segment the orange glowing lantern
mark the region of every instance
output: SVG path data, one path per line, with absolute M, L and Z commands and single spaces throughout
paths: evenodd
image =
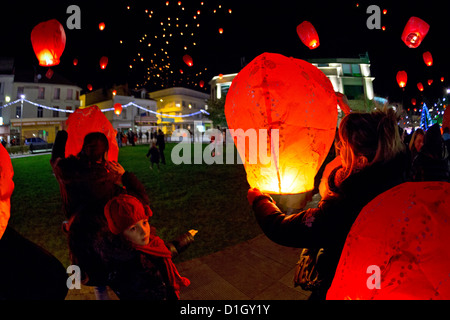
M 12 194 L 14 190 L 14 185 L 13 178 L 14 172 L 10 157 L 8 151 L 0 143 L 0 239 L 1 239 L 7 227 L 10 216 L 10 199 Z
M 428 84 L 430 87 L 433 82 L 433 79 L 429 79 L 428 82 Z
M 407 23 L 402 34 L 401 39 L 408 47 L 413 48 L 417 48 L 421 43 L 427 34 L 429 30 L 430 26 L 426 22 L 419 18 L 415 17 L 411 17 Z
M 397 74 L 396 79 L 398 84 L 401 88 L 405 88 L 407 83 L 407 73 L 404 71 L 399 71 Z
M 101 132 L 105 134 L 109 142 L 108 161 L 117 161 L 119 150 L 116 138 L 117 133 L 110 122 L 97 106 L 92 106 L 87 108 L 81 109 L 80 108 L 70 115 L 66 122 L 67 127 L 68 139 L 66 145 L 65 154 L 67 158 L 71 155 L 77 155 L 81 150 L 84 138 L 88 133 L 95 132 Z
M 189 55 L 184 55 L 183 57 L 183 61 L 190 67 L 194 66 L 193 65 L 193 60 L 191 56 Z
M 222 34 L 223 34 L 223 30 L 224 32 L 223 28 L 219 28 L 219 33 Z
M 105 29 L 105 23 L 103 22 L 102 21 L 99 25 L 99 30 L 102 31 Z
M 433 64 L 433 58 L 431 53 L 427 51 L 427 52 L 424 53 L 423 56 L 424 61 L 427 66 L 432 66 Z
M 275 195 L 290 195 L 304 193 L 314 189 L 314 178 L 326 156 L 334 140 L 337 121 L 337 98 L 330 80 L 317 68 L 306 61 L 286 57 L 279 54 L 265 53 L 252 60 L 234 79 L 226 97 L 225 110 L 226 118 L 237 148 L 246 170 L 248 183 L 264 192 Z M 259 140 L 246 142 L 246 135 Z M 259 157 L 254 147 L 259 145 Z
M 87 87 L 88 90 L 91 91 L 93 90 L 93 88 L 91 84 L 88 84 Z
M 312 24 L 308 21 L 303 22 L 297 26 L 297 33 L 302 42 L 310 49 L 316 49 L 320 44 L 319 37 L 317 32 Z
M 54 19 L 41 23 L 34 27 L 31 34 L 31 39 L 32 45 L 40 66 L 44 66 L 49 67 L 58 65 L 60 62 L 60 58 L 65 48 L 66 40 L 66 35 L 63 26 L 55 19 Z
M 116 115 L 120 115 L 123 109 L 122 105 L 120 103 L 116 103 L 114 106 L 114 112 Z
M 446 300 L 450 299 L 449 267 L 450 263 L 449 231 L 450 225 L 450 184 L 446 182 L 409 182 L 395 187 L 378 196 L 363 208 L 348 234 L 332 284 L 327 294 L 327 300 L 359 299 L 364 300 Z
M 76 66 L 77 66 L 79 61 L 77 61 L 79 60 L 75 58 L 73 61 L 73 65 Z
M 417 86 L 420 91 L 424 91 L 424 87 L 422 83 L 420 81 L 417 85 Z
M 444 82 L 444 77 L 441 77 L 440 81 L 441 79 L 441 82 Z
M 202 79 L 199 83 L 200 88 L 203 88 L 204 86 L 204 82 Z
M 107 58 L 109 57 L 104 56 L 102 58 L 101 56 L 100 63 L 100 67 L 101 69 L 105 69 L 108 64 L 109 59 Z
M 411 102 L 414 107 L 416 104 L 416 99 L 414 98 L 412 98 Z

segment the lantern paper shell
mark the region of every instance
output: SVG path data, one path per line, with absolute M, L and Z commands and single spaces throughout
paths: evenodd
M 420 91 L 424 91 L 424 89 L 423 84 L 419 82 L 417 85 L 417 86 Z
M 78 59 L 75 58 L 73 61 L 73 65 L 76 66 L 78 65 Z
M 104 56 L 102 58 L 101 56 L 100 63 L 100 67 L 101 69 L 105 69 L 108 64 L 109 59 L 107 58 L 109 57 Z
M 402 88 L 404 88 L 406 86 L 407 82 L 407 73 L 404 71 L 399 71 L 397 74 L 396 78 L 398 85 Z
M 88 90 L 91 91 L 93 90 L 93 88 L 91 84 L 88 84 L 87 87 Z
M 325 158 L 334 140 L 337 121 L 337 98 L 330 81 L 319 69 L 305 61 L 271 53 L 265 53 L 252 60 L 234 79 L 226 97 L 225 114 L 229 128 L 235 130 L 232 134 L 247 174 L 247 178 L 249 185 L 269 194 L 298 194 L 314 189 L 314 178 Z M 258 157 L 258 161 L 252 161 L 252 157 L 250 145 L 256 143 L 239 143 L 240 133 L 245 134 L 254 130 L 258 136 L 259 154 L 265 151 L 264 156 L 270 157 L 270 161 L 264 162 Z M 279 130 L 279 148 L 269 135 L 274 128 Z M 268 133 L 261 136 L 261 130 Z
M 442 127 L 443 129 L 447 127 L 450 128 L 450 110 L 449 112 L 450 108 L 448 106 L 445 110 L 443 117 Z
M 190 67 L 194 66 L 193 65 L 193 60 L 191 56 L 189 55 L 184 55 L 183 57 L 183 61 Z
M 122 105 L 120 103 L 116 103 L 114 106 L 114 112 L 116 115 L 120 115 L 123 109 Z
M 412 182 L 402 184 L 387 191 L 377 197 L 364 207 L 351 228 L 346 240 L 332 284 L 327 294 L 327 299 L 336 300 L 350 299 L 355 300 L 409 300 L 450 299 L 450 235 L 450 184 L 446 182 Z M 379 287 L 375 289 L 374 271 L 367 272 L 369 266 L 379 267 Z
M 310 50 L 315 49 L 319 47 L 320 43 L 318 34 L 313 25 L 308 21 L 303 22 L 297 26 L 297 33 L 299 37 L 305 46 L 306 45 Z
M 427 66 L 432 66 L 433 64 L 433 58 L 431 53 L 427 51 L 427 52 L 424 53 L 423 56 L 424 61 Z
M 105 134 L 109 142 L 108 161 L 117 161 L 119 150 L 116 138 L 117 131 L 113 127 L 111 123 L 96 105 L 82 109 L 80 108 L 70 115 L 66 122 L 67 127 L 68 139 L 66 145 L 65 155 L 68 157 L 72 155 L 76 155 L 81 151 L 84 139 L 87 134 L 93 132 L 101 132 Z
M 412 105 L 416 106 L 414 105 L 416 105 L 416 100 L 417 99 L 413 98 L 411 100 Z
M 415 17 L 411 17 L 407 23 L 402 34 L 401 38 L 404 43 L 410 48 L 417 48 L 421 43 L 424 39 L 428 32 L 430 28 L 429 24 L 419 18 Z
M 430 86 L 433 82 L 433 80 L 431 79 L 428 80 L 428 85 Z
M 54 19 L 40 23 L 32 29 L 31 38 L 32 45 L 40 66 L 44 66 L 49 67 L 58 65 L 60 62 L 60 58 L 64 51 L 66 42 L 66 35 L 63 26 L 55 19 Z
M 338 106 L 339 106 L 342 111 L 343 111 L 345 115 L 347 115 L 351 113 L 351 109 L 349 105 L 348 100 L 345 95 L 344 95 L 341 93 L 336 93 Z
M 10 198 L 14 190 L 14 185 L 13 178 L 14 172 L 10 157 L 8 151 L 0 143 L 0 240 L 3 235 L 8 224 L 10 216 Z

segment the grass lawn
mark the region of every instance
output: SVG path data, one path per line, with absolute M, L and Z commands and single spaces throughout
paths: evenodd
M 204 163 L 199 165 L 189 164 L 174 165 L 171 161 L 171 151 L 175 144 L 167 144 L 165 152 L 167 165 L 160 165 L 160 170 L 149 168 L 150 162 L 145 156 L 148 150 L 148 145 L 127 146 L 120 149 L 119 162 L 125 169 L 136 174 L 145 187 L 149 196 L 153 213 L 150 223 L 157 228 L 159 236 L 165 240 L 170 240 L 190 229 L 197 229 L 196 242 L 176 260 L 183 261 L 209 254 L 230 246 L 252 238 L 261 233 L 246 198 L 248 187 L 245 171 L 243 165 L 219 164 L 208 165 Z M 70 265 L 66 237 L 61 230 L 61 223 L 64 219 L 61 209 L 61 201 L 58 184 L 54 176 L 49 162 L 50 154 L 30 157 L 13 159 L 15 189 L 12 197 L 10 225 L 25 237 L 40 245 L 56 256 L 66 267 Z

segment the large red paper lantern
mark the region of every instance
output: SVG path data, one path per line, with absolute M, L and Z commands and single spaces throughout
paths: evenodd
M 407 83 L 407 73 L 404 71 L 399 71 L 397 74 L 396 79 L 398 84 L 401 88 L 405 88 L 405 87 Z
M 413 48 L 417 48 L 421 43 L 427 34 L 429 30 L 430 26 L 426 22 L 419 18 L 415 17 L 411 17 L 407 23 L 402 34 L 401 39 L 408 47 Z
M 101 56 L 100 63 L 100 67 L 101 69 L 105 69 L 108 64 L 109 59 L 107 58 L 109 57 L 104 56 L 102 58 Z
M 257 57 L 242 70 L 234 79 L 226 97 L 225 114 L 230 129 L 246 171 L 248 184 L 270 194 L 299 194 L 312 190 L 314 186 L 314 178 L 325 158 L 334 140 L 337 122 L 337 99 L 331 82 L 319 69 L 306 61 L 286 57 L 279 54 L 265 53 Z M 258 141 L 249 141 L 242 143 L 246 134 L 255 134 Z M 261 160 L 261 153 L 268 156 L 270 161 Z M 259 157 L 254 147 L 259 144 Z M 279 130 L 277 134 L 273 130 Z
M 317 32 L 312 24 L 308 21 L 303 22 L 297 26 L 297 33 L 302 42 L 310 49 L 316 49 L 320 44 L 319 37 Z
M 424 88 L 422 83 L 420 81 L 417 85 L 417 86 L 420 91 L 424 91 Z
M 66 40 L 66 35 L 63 26 L 55 19 L 54 19 L 40 23 L 32 29 L 31 38 L 32 45 L 40 66 L 44 66 L 49 67 L 58 65 L 60 62 L 60 58 L 65 48 Z
M 351 109 L 348 103 L 348 101 L 346 97 L 341 93 L 336 93 L 338 106 L 339 106 L 342 111 L 343 111 L 345 115 L 347 115 L 351 113 Z
M 114 106 L 114 112 L 116 115 L 120 115 L 123 109 L 122 105 L 120 103 L 116 103 Z
M 92 106 L 84 109 L 79 108 L 74 113 L 70 114 L 66 122 L 67 127 L 68 139 L 66 145 L 65 156 L 76 155 L 81 151 L 84 139 L 87 134 L 93 132 L 101 132 L 105 134 L 109 142 L 108 161 L 117 161 L 119 149 L 116 139 L 117 132 L 101 110 L 96 106 Z
M 428 51 L 424 53 L 423 56 L 424 61 L 427 66 L 432 66 L 433 64 L 433 59 L 432 54 Z
M 448 127 L 450 130 L 450 108 L 445 108 L 445 104 L 444 107 L 445 109 L 443 117 L 442 128 L 444 128 Z
M 327 294 L 327 299 L 338 300 L 348 299 L 357 300 L 409 300 L 450 299 L 450 209 L 450 184 L 446 182 L 408 182 L 393 188 L 378 196 L 363 208 L 348 234 L 332 284 Z
M 9 221 L 10 215 L 10 198 L 12 194 L 14 189 L 14 185 L 13 178 L 14 172 L 10 157 L 8 151 L 0 143 L 0 240 L 4 233 Z
M 183 61 L 190 67 L 194 66 L 193 65 L 193 60 L 191 56 L 189 55 L 184 55 L 183 57 Z

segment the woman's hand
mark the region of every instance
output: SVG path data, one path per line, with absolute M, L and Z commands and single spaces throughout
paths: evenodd
M 198 232 L 198 230 L 189 230 L 188 232 L 193 236 L 191 237 L 195 237 L 195 236 Z
M 255 199 L 257 197 L 264 194 L 258 189 L 256 188 L 252 188 L 248 190 L 247 198 L 250 205 L 252 206 Z

